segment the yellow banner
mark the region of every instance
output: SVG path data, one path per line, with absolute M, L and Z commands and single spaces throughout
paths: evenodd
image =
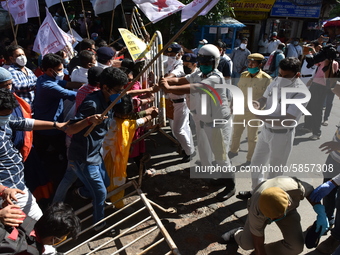
M 268 13 L 266 12 L 252 12 L 238 11 L 236 12 L 235 10 L 235 13 L 236 19 L 241 20 L 260 20 L 267 19 L 268 17 Z
M 134 61 L 137 60 L 139 55 L 146 49 L 147 45 L 140 39 L 128 30 L 123 28 L 120 28 L 118 29 L 121 35 L 128 50 Z
M 240 1 L 230 3 L 230 7 L 234 7 L 234 11 L 253 11 L 266 12 L 270 12 L 270 11 L 273 6 L 275 2 L 275 0 L 238 0 Z

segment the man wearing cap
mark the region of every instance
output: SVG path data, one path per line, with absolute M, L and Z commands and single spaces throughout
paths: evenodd
M 176 43 L 172 43 L 164 52 L 164 55 L 167 56 L 167 59 L 165 71 L 165 77 L 182 77 L 184 76 L 183 65 L 183 61 L 181 60 L 181 56 L 183 52 L 181 45 Z
M 264 61 L 264 55 L 257 53 L 253 53 L 248 56 L 248 71 L 243 72 L 239 81 L 238 86 L 243 92 L 244 98 L 248 98 L 248 88 L 252 88 L 252 98 L 256 100 L 262 97 L 266 89 L 271 82 L 271 77 L 266 73 L 261 70 L 262 64 L 263 59 Z M 235 157 L 238 153 L 240 144 L 240 140 L 245 127 L 242 123 L 247 123 L 251 120 L 257 119 L 253 113 L 249 111 L 247 99 L 244 103 L 245 115 L 235 115 L 233 121 L 234 125 L 233 132 L 232 141 L 229 153 L 228 152 L 229 158 Z M 260 125 L 260 121 L 252 121 L 251 126 L 247 124 L 248 150 L 246 161 L 245 165 L 250 165 L 251 159 L 256 145 L 257 139 L 258 128 Z
M 226 94 L 226 90 L 217 85 L 224 85 L 224 79 L 222 73 L 217 70 L 220 58 L 220 53 L 217 47 L 211 44 L 206 44 L 199 50 L 198 61 L 200 65 L 200 71 L 192 73 L 184 77 L 178 78 L 170 83 L 165 79 L 160 79 L 160 84 L 166 92 L 181 94 L 190 94 L 190 105 L 194 105 L 200 125 L 201 131 L 207 139 L 200 139 L 204 136 L 198 136 L 198 139 L 202 141 L 202 145 L 197 147 L 200 155 L 201 165 L 204 168 L 218 166 L 226 170 L 222 173 L 211 173 L 207 172 L 203 173 L 191 172 L 191 174 L 195 174 L 197 178 L 222 178 L 225 189 L 218 194 L 218 198 L 222 200 L 228 199 L 235 194 L 235 179 L 234 174 L 230 169 L 231 164 L 227 154 L 229 146 L 231 131 L 231 125 L 229 121 L 231 115 Z M 207 101 L 207 105 L 202 105 L 203 93 L 205 96 L 207 92 L 217 94 L 220 100 L 217 104 L 214 97 L 206 97 Z M 211 157 L 204 158 L 206 150 L 210 151 L 214 156 L 214 163 Z M 215 126 L 214 119 L 225 120 Z M 204 106 L 208 106 L 203 110 Z
M 178 141 L 184 151 L 184 154 L 182 159 L 182 163 L 190 161 L 190 157 L 194 151 L 194 147 L 193 143 L 191 130 L 189 124 L 189 110 L 186 103 L 186 95 L 179 95 L 171 93 L 167 93 L 168 97 L 172 101 L 174 110 L 173 116 L 173 120 L 170 121 L 170 125 L 174 136 Z M 185 75 L 184 70 L 183 62 L 186 61 L 186 72 L 189 72 L 188 67 L 192 73 L 192 71 L 189 67 L 192 62 L 197 60 L 194 54 L 186 54 L 184 58 L 180 59 L 181 55 L 181 46 L 178 44 L 172 44 L 166 51 L 168 58 L 167 78 L 176 77 L 181 77 Z M 172 63 L 173 58 L 175 58 L 175 62 Z
M 287 49 L 287 56 L 285 57 L 295 57 L 300 59 L 301 61 L 302 53 L 302 48 L 299 44 L 299 38 L 294 38 L 290 44 L 288 44 Z
M 275 110 L 271 114 L 265 115 L 255 115 L 256 119 L 261 120 L 263 127 L 258 139 L 251 161 L 250 169 L 255 169 L 251 171 L 252 181 L 252 189 L 254 190 L 256 186 L 264 180 L 276 177 L 276 176 L 283 175 L 283 171 L 276 171 L 265 172 L 264 169 L 268 165 L 273 168 L 282 166 L 286 166 L 289 157 L 293 147 L 293 143 L 295 135 L 295 128 L 303 112 L 294 104 L 287 104 L 285 114 L 281 112 L 282 108 L 281 103 L 281 89 L 287 89 L 294 88 L 294 90 L 298 89 L 298 92 L 287 92 L 285 96 L 288 99 L 300 99 L 300 103 L 305 107 L 310 97 L 310 92 L 304 83 L 299 79 L 300 73 L 300 61 L 295 58 L 286 58 L 281 61 L 279 65 L 279 76 L 272 81 L 258 101 L 253 102 L 254 108 L 258 110 L 266 110 L 270 109 L 274 106 Z M 241 199 L 248 199 L 251 195 L 251 191 L 241 191 L 237 197 Z
M 247 57 L 252 53 L 246 48 L 247 46 L 248 40 L 247 38 L 243 38 L 239 47 L 235 48 L 232 52 L 230 56 L 231 59 L 233 63 L 233 68 L 231 77 L 232 79 L 232 84 L 237 86 L 240 77 L 242 72 L 245 71 L 248 65 L 248 61 Z
M 270 54 L 278 48 L 278 45 L 282 42 L 278 39 L 277 38 L 277 32 L 273 32 L 268 44 L 267 49 L 268 49 L 268 53 Z
M 248 216 L 244 227 L 231 230 L 222 235 L 222 243 L 234 241 L 244 250 L 255 250 L 252 254 L 259 255 L 295 255 L 299 254 L 303 251 L 304 239 L 300 221 L 301 217 L 297 211 L 300 201 L 306 197 L 308 199 L 313 189 L 311 185 L 305 182 L 301 181 L 293 177 L 281 176 L 263 182 L 257 186 L 252 197 L 248 203 Z M 329 226 L 325 211 L 324 206 L 319 203 L 310 203 L 317 214 L 316 227 L 317 232 L 321 230 L 321 235 L 326 231 Z M 272 243 L 265 244 L 265 227 L 273 222 L 276 223 L 282 233 L 283 239 Z
M 110 47 L 102 47 L 97 50 L 97 62 L 98 62 L 97 66 L 102 68 L 104 69 L 109 67 L 112 66 L 114 57 L 115 57 L 115 51 Z

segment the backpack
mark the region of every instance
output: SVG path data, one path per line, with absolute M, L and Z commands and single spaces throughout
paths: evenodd
M 263 72 L 264 71 L 269 74 L 271 74 L 275 71 L 276 67 L 276 57 L 279 53 L 277 52 L 275 52 L 271 54 L 270 55 L 268 59 L 263 68 Z
M 42 254 L 43 250 L 43 244 L 37 243 L 35 237 L 31 235 L 35 225 L 36 221 L 27 215 L 23 222 L 19 227 L 15 227 L 5 226 L 0 222 L 0 254 L 18 254 L 22 255 L 26 254 L 31 255 L 38 255 Z

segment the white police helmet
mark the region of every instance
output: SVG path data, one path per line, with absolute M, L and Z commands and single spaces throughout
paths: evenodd
M 217 69 L 220 59 L 220 52 L 216 46 L 212 44 L 206 44 L 199 49 L 198 54 L 198 62 L 201 63 L 214 62 L 214 69 Z

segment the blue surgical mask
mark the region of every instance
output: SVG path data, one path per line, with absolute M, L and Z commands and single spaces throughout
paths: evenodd
M 208 74 L 213 71 L 213 67 L 209 65 L 201 65 L 200 67 L 200 71 L 204 74 L 206 74 L 204 75 Z
M 250 74 L 254 74 L 258 72 L 259 72 L 260 68 L 259 70 L 259 67 L 249 68 L 248 66 L 248 71 Z
M 4 116 L 0 116 L 0 126 L 4 126 L 8 124 L 11 116 L 11 114 Z
M 112 102 L 121 94 L 113 94 L 112 95 L 111 94 L 109 98 L 110 100 Z M 121 99 L 119 99 L 119 102 L 118 100 L 117 104 L 121 102 Z

